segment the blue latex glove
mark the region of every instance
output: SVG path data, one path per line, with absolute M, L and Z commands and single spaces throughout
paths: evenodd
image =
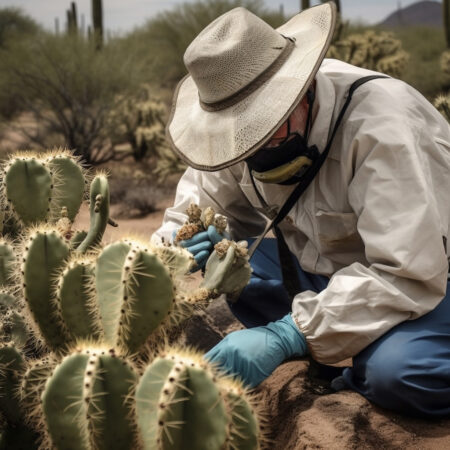
M 179 244 L 191 253 L 192 253 L 197 265 L 193 270 L 194 272 L 205 266 L 209 256 L 213 249 L 215 244 L 216 244 L 226 237 L 226 234 L 223 235 L 218 233 L 214 225 L 210 225 L 206 231 L 195 234 L 191 239 L 180 241 Z
M 250 387 L 255 387 L 265 379 L 285 360 L 293 356 L 305 356 L 308 352 L 305 337 L 297 328 L 290 314 L 278 320 L 267 325 L 233 332 L 228 335 L 207 353 L 203 356 L 213 363 L 217 363 L 222 370 L 229 374 L 237 375 Z

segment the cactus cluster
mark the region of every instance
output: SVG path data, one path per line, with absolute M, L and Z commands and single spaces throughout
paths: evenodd
M 194 289 L 185 282 L 193 261 L 192 255 L 181 247 L 167 243 L 158 245 L 129 236 L 105 246 L 101 242 L 107 223 L 113 223 L 109 216 L 109 190 L 106 175 L 101 172 L 91 179 L 89 193 L 85 192 L 90 179 L 69 151 L 54 151 L 40 155 L 25 153 L 11 156 L 3 166 L 2 205 L 6 223 L 13 221 L 16 225 L 12 242 L 5 237 L 0 242 L 0 311 L 2 318 L 0 357 L 0 409 L 2 416 L 0 448 L 115 449 L 132 448 L 181 450 L 188 441 L 191 449 L 255 449 L 260 447 L 260 421 L 255 411 L 254 402 L 239 382 L 224 377 L 196 353 L 174 349 L 173 342 L 182 325 L 196 310 L 222 293 L 232 294 L 243 288 L 248 281 L 251 271 L 245 246 L 225 239 L 217 245 L 207 266 L 203 283 Z M 223 229 L 227 223 L 211 209 L 192 205 L 189 210 L 190 219 L 206 226 L 212 223 Z M 73 231 L 73 222 L 84 199 L 90 203 L 90 227 L 88 231 Z
M 399 77 L 406 68 L 409 58 L 409 54 L 402 49 L 400 40 L 394 38 L 393 34 L 388 32 L 375 33 L 374 31 L 368 31 L 363 34 L 359 34 L 351 35 L 344 39 L 337 42 L 331 46 L 328 52 L 328 57 L 338 59 L 363 68 L 382 72 L 395 77 Z
M 115 141 L 120 143 L 126 141 L 130 144 L 133 156 L 137 161 L 151 157 L 156 158 L 156 165 L 154 172 L 161 181 L 171 174 L 183 172 L 187 167 L 182 161 L 172 150 L 166 139 L 165 132 L 165 125 L 167 114 L 167 109 L 163 101 L 153 95 L 151 86 L 143 85 L 138 98 L 123 99 L 120 108 L 111 112 L 110 119 L 116 132 Z

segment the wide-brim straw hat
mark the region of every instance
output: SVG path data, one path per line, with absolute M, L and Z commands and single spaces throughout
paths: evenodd
M 197 169 L 211 171 L 222 169 L 245 159 L 254 153 L 269 140 L 299 103 L 313 80 L 331 42 L 336 20 L 336 7 L 332 1 L 302 11 L 276 30 L 258 17 L 242 7 L 235 8 L 216 19 L 194 39 L 185 52 L 184 61 L 189 74 L 180 81 L 175 92 L 171 114 L 166 128 L 167 136 L 173 148 L 187 164 Z

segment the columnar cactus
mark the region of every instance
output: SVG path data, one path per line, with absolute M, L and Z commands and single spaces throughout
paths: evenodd
M 0 309 L 3 316 L 0 341 L 16 345 L 0 348 L 0 408 L 5 419 L 0 448 L 30 448 L 89 449 L 94 448 L 117 449 L 143 447 L 176 449 L 181 439 L 192 439 L 193 449 L 210 448 L 249 449 L 258 448 L 258 423 L 240 385 L 229 385 L 198 355 L 172 355 L 168 363 L 155 361 L 156 367 L 170 365 L 178 381 L 172 385 L 167 410 L 152 413 L 145 409 L 160 393 L 154 389 L 162 383 L 153 364 L 147 371 L 137 401 L 134 395 L 138 380 L 138 372 L 127 358 L 138 364 L 142 371 L 164 341 L 172 343 L 184 321 L 192 315 L 196 307 L 206 304 L 220 294 L 235 295 L 244 287 L 251 274 L 246 246 L 225 240 L 217 244 L 206 270 L 204 284 L 193 289 L 186 277 L 195 262 L 188 250 L 169 243 L 160 244 L 143 242 L 135 238 L 125 239 L 102 248 L 101 240 L 109 219 L 109 193 L 106 175 L 100 174 L 92 181 L 90 191 L 91 225 L 88 232 L 72 231 L 72 225 L 84 195 L 85 174 L 68 152 L 52 152 L 39 156 L 27 153 L 9 159 L 4 168 L 3 203 L 21 225 L 22 236 L 18 256 L 10 242 L 4 239 L 0 243 Z M 202 210 L 193 204 L 189 210 L 191 221 L 204 230 L 213 224 L 222 233 L 227 222 L 210 208 Z M 141 437 L 136 423 L 142 424 L 155 414 L 164 416 L 162 429 L 157 421 L 150 424 L 156 430 L 157 445 L 143 428 Z M 171 417 L 180 417 L 187 412 L 188 419 L 181 432 L 174 429 Z M 24 329 L 23 315 L 35 341 Z M 205 426 L 205 433 L 198 433 L 198 425 Z M 188 399 L 183 398 L 183 392 L 191 392 Z
M 450 123 L 450 95 L 446 95 L 442 94 L 435 99 L 434 104 L 434 105 L 439 112 L 444 116 L 446 120 Z
M 328 53 L 328 57 L 335 58 L 366 69 L 380 71 L 392 76 L 399 77 L 405 69 L 409 59 L 409 55 L 401 48 L 401 42 L 395 38 L 391 33 L 384 32 L 376 33 L 371 30 L 363 34 L 352 35 L 338 42 L 331 46 Z
M 88 450 L 95 448 L 108 450 L 133 448 L 136 434 L 132 413 L 132 389 L 137 380 L 137 373 L 129 362 L 116 356 L 115 351 L 106 347 L 79 349 L 65 357 L 47 380 L 42 396 L 42 405 L 48 432 L 49 443 L 61 450 L 67 449 Z
M 81 206 L 86 183 L 84 171 L 79 164 L 77 159 L 72 156 L 70 152 L 64 150 L 49 152 L 41 156 L 28 152 L 16 154 L 9 159 L 4 167 L 3 194 L 3 202 L 7 204 L 17 220 L 23 225 L 27 226 L 41 222 L 55 222 L 60 218 L 62 207 L 66 208 L 69 220 L 73 221 Z
M 191 316 L 196 305 L 209 299 L 207 291 L 203 289 L 185 292 L 181 282 L 185 274 L 179 271 L 190 267 L 192 258 L 187 251 L 170 247 L 155 247 L 134 238 L 114 243 L 106 247 L 98 257 L 95 275 L 98 306 L 101 319 L 105 342 L 112 346 L 118 346 L 130 353 L 136 353 L 144 344 L 155 345 L 166 337 L 176 327 Z
M 95 289 L 95 280 L 94 276 L 96 259 L 94 255 L 82 256 L 75 255 L 62 267 L 58 278 L 58 282 L 56 292 L 56 298 L 61 313 L 61 317 L 64 323 L 71 341 L 88 340 L 90 339 L 99 340 L 102 334 L 102 330 L 98 327 L 100 321 L 97 307 Z
M 106 174 L 98 174 L 91 183 L 90 192 L 90 228 L 86 236 L 77 248 L 77 252 L 84 253 L 89 249 L 99 245 L 104 233 L 109 220 L 109 206 L 110 200 L 109 187 Z
M 257 449 L 261 432 L 259 420 L 251 405 L 252 401 L 240 383 L 225 379 L 218 373 L 197 353 L 172 350 L 166 354 L 156 358 L 146 369 L 136 388 L 136 411 L 137 421 L 144 449 L 181 450 L 188 446 L 190 450 Z
M 30 324 L 36 323 L 39 330 L 36 330 L 38 336 L 42 336 L 51 349 L 58 351 L 67 344 L 67 333 L 61 315 L 61 310 L 55 299 L 54 290 L 55 275 L 64 265 L 70 251 L 69 245 L 56 229 L 50 226 L 41 226 L 30 229 L 28 236 L 24 239 L 22 255 L 23 261 L 21 272 L 23 279 L 23 294 L 31 317 Z
M 450 1 L 448 0 L 444 0 L 442 1 L 443 11 L 443 23 L 445 35 L 446 39 L 447 47 L 450 48 Z

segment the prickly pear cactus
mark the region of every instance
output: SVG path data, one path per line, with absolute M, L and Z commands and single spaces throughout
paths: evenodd
M 246 391 L 239 383 L 229 380 L 225 381 L 200 355 L 193 352 L 171 350 L 157 358 L 147 367 L 136 388 L 136 409 L 137 421 L 144 449 L 149 450 L 184 450 L 188 442 L 190 450 L 240 449 L 244 450 L 257 449 L 260 435 L 259 421 Z

